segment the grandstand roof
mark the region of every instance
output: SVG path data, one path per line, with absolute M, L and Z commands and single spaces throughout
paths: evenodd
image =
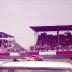
M 10 38 L 14 38 L 14 36 L 12 36 L 3 32 L 0 32 L 0 38 L 8 38 L 6 37 Z
M 58 26 L 30 26 L 30 28 L 36 32 L 47 31 L 61 31 L 72 30 L 72 25 L 62 25 Z

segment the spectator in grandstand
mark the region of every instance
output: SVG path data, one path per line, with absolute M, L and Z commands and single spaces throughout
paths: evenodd
M 70 50 L 71 47 L 72 49 L 72 34 L 69 32 L 68 32 L 64 34 L 60 34 L 59 37 L 59 47 L 58 44 L 58 36 L 56 35 L 48 35 L 45 33 L 41 33 L 41 35 L 39 35 L 36 43 L 34 47 L 36 50 L 40 50 L 45 51 L 58 49 L 58 46 L 60 50 Z

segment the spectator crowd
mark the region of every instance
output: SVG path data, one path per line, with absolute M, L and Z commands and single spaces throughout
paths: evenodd
M 33 51 L 33 50 L 38 51 L 47 51 L 51 50 L 62 51 L 67 51 L 72 50 L 72 36 L 71 32 L 67 31 L 69 32 L 65 32 L 64 34 L 59 34 L 59 36 L 57 35 L 51 35 L 53 34 L 50 35 L 44 32 L 45 33 L 42 33 L 39 35 L 35 45 L 30 47 L 30 50 Z

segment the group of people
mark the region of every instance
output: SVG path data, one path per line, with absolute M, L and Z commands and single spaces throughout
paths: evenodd
M 20 45 L 13 40 L 12 41 L 10 40 L 1 39 L 0 42 L 0 52 L 19 52 L 23 50 L 24 49 L 20 47 Z
M 53 34 L 50 35 L 46 33 L 41 33 L 41 35 L 39 35 L 36 43 L 35 46 L 33 46 L 36 51 L 43 51 L 54 50 L 58 50 L 56 49 L 61 50 L 71 50 L 72 48 L 72 36 L 71 32 L 67 32 L 63 34 L 59 34 L 59 38 L 58 39 L 58 35 L 51 35 Z

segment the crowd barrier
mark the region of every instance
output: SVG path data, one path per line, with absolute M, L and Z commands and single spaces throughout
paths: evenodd
M 62 51 L 58 52 L 54 51 L 49 51 L 47 52 L 28 52 L 28 55 L 67 55 L 70 54 L 68 55 L 72 54 L 72 51 Z
M 20 56 L 19 53 L 14 53 L 16 52 L 12 53 L 14 52 L 8 53 L 3 52 L 5 53 L 0 53 L 0 57 L 4 57 L 13 56 Z
M 27 52 L 27 55 L 71 55 L 72 53 L 72 51 L 62 51 L 58 52 L 54 51 L 49 51 L 47 52 Z M 0 57 L 11 56 L 20 56 L 20 54 L 16 52 L 11 52 L 9 53 L 0 53 Z

